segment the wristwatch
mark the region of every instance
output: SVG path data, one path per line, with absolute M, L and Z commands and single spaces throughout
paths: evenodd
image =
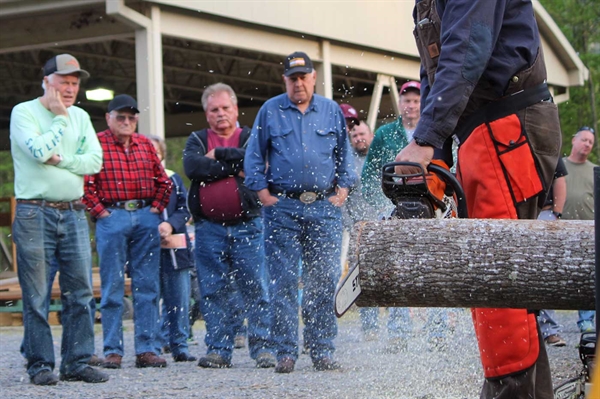
M 414 138 L 415 143 L 419 146 L 425 146 L 434 147 L 431 144 L 419 138 L 414 137 L 416 138 Z
M 552 214 L 556 216 L 555 217 L 558 219 L 561 219 L 562 217 L 562 213 L 556 212 L 557 211 L 552 211 Z

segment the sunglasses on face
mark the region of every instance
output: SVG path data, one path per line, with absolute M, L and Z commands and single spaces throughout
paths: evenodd
M 126 121 L 127 120 L 131 123 L 133 123 L 137 121 L 138 117 L 137 115 L 115 115 L 115 119 L 120 123 L 122 123 Z

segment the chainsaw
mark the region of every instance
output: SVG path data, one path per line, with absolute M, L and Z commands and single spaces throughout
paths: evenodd
M 429 190 L 427 182 L 427 173 L 420 164 L 408 162 L 395 162 L 384 165 L 382 171 L 382 186 L 383 192 L 391 201 L 394 205 L 393 211 L 383 219 L 446 218 L 458 217 L 463 218 L 468 217 L 466 201 L 463 189 L 456 177 L 443 167 L 433 164 L 428 165 L 427 171 L 436 175 L 447 185 L 442 199 L 437 197 Z M 334 300 L 335 306 L 335 313 L 339 319 L 352 305 L 361 293 L 358 262 L 347 274 L 337 287 Z M 397 166 L 411 166 L 419 169 L 418 173 L 404 174 L 399 174 L 394 171 Z

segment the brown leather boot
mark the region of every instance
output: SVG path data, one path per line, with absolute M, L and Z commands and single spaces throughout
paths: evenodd
M 115 353 L 110 353 L 112 354 L 107 355 L 101 365 L 101 367 L 109 369 L 120 369 L 121 367 L 122 356 Z
M 158 356 L 153 352 L 145 352 L 136 356 L 136 367 L 141 368 L 154 367 L 158 368 L 162 368 L 167 366 L 166 360 Z

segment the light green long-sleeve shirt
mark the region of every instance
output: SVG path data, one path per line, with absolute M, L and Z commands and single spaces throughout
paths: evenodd
M 21 103 L 14 107 L 11 114 L 10 127 L 11 151 L 14 166 L 15 178 L 14 186 L 16 199 L 44 199 L 50 201 L 70 201 L 80 198 L 83 194 L 83 176 L 100 172 L 102 162 L 102 150 L 88 114 L 79 107 L 73 106 L 67 108 L 69 117 L 55 115 L 44 107 L 38 98 L 27 102 Z M 43 164 L 54 154 L 60 154 L 64 159 L 56 166 Z
M 388 163 L 394 162 L 396 156 L 408 143 L 405 130 L 402 124 L 402 118 L 400 117 L 395 121 L 382 126 L 377 129 L 373 140 L 370 146 L 362 172 L 361 180 L 363 197 L 370 205 L 374 207 L 380 212 L 388 208 L 393 207 L 391 200 L 385 196 L 381 187 L 381 178 L 383 166 Z

